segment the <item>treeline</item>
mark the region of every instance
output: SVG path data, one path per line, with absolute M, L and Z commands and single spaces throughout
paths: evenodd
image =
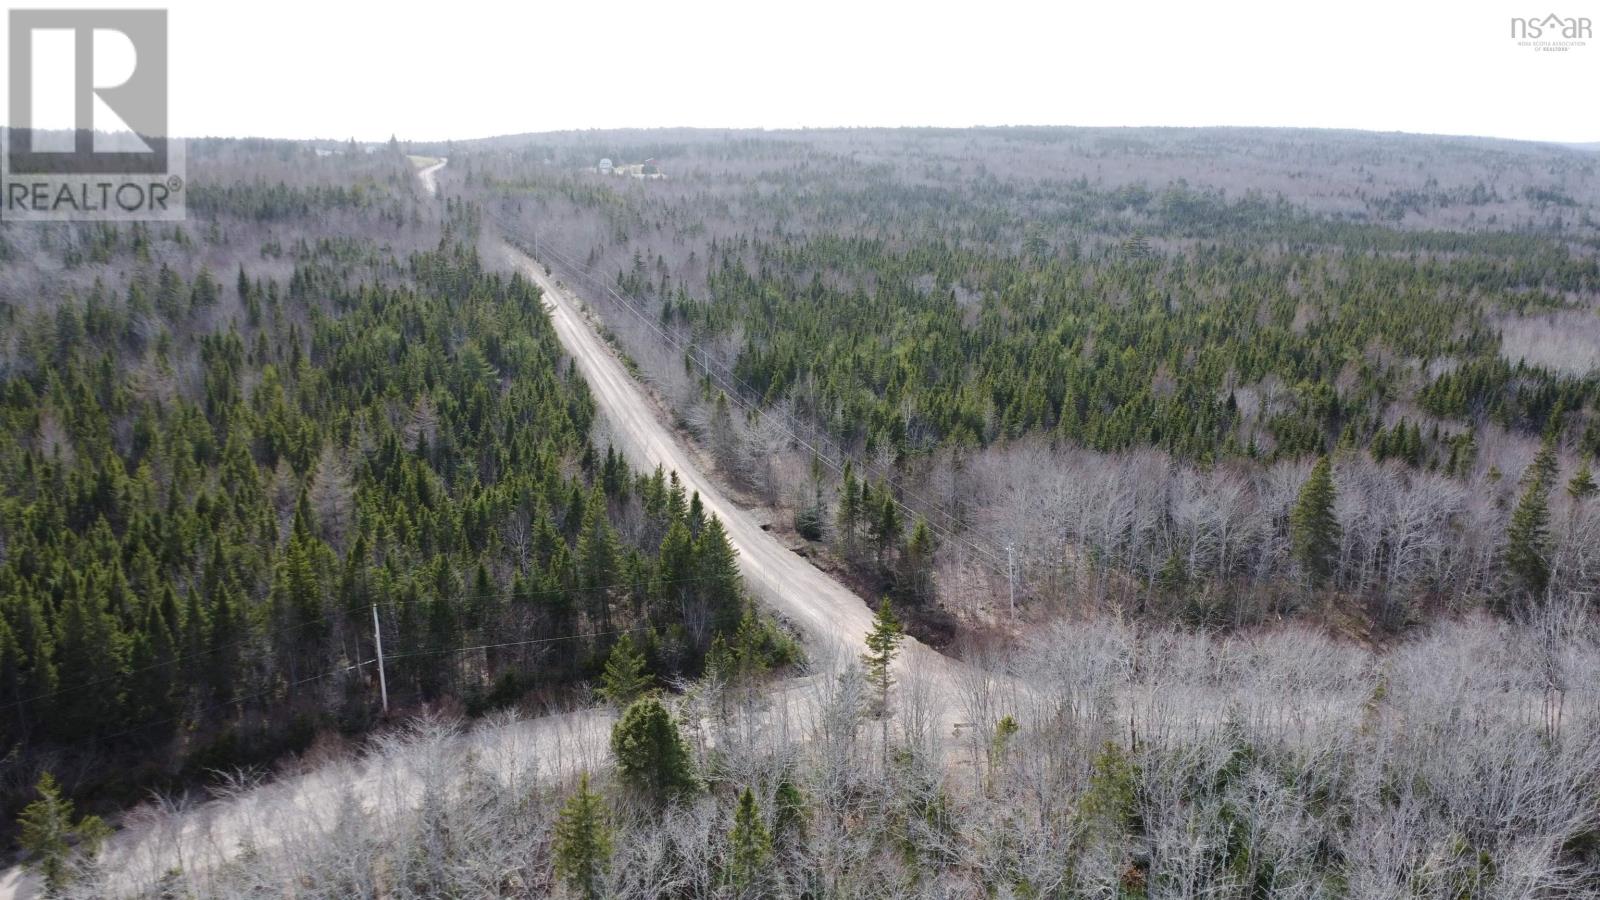
M 373 192 L 360 185 L 297 188 L 285 184 L 232 184 L 216 187 L 198 186 L 193 192 L 192 206 L 198 212 L 213 212 L 224 209 L 239 212 L 257 221 L 290 220 L 330 210 L 363 208 L 374 202 Z
M 762 667 L 794 659 L 790 641 L 753 617 L 725 531 L 669 474 L 633 472 L 617 454 L 589 443 L 594 403 L 562 354 L 533 284 L 486 271 L 473 250 L 451 239 L 390 266 L 390 278 L 349 279 L 339 245 L 305 246 L 286 282 L 253 277 L 242 265 L 227 286 L 203 267 L 190 279 L 169 266 L 135 268 L 123 292 L 96 286 L 31 312 L 13 310 L 0 396 L 0 736 L 13 762 L 9 797 L 14 800 L 46 759 L 75 793 L 102 801 L 212 769 L 267 762 L 327 727 L 358 733 L 377 715 L 374 608 L 382 630 L 391 705 L 459 697 L 474 712 L 596 678 L 617 640 L 628 635 L 649 679 L 702 672 L 708 653 L 721 663 Z
M 419 721 L 360 760 L 340 760 L 304 779 L 230 796 L 202 811 L 154 810 L 97 855 L 42 841 L 37 867 L 71 897 L 256 896 L 266 884 L 314 897 L 929 897 L 1260 897 L 1581 898 L 1600 892 L 1600 803 L 1594 790 L 1596 635 L 1589 616 L 1567 607 L 1515 625 L 1483 618 L 1439 626 L 1381 654 L 1293 628 L 1227 637 L 1093 620 L 1050 626 L 1010 654 L 986 656 L 962 690 L 941 694 L 907 671 L 884 703 L 874 659 L 842 662 L 792 690 L 765 699 L 710 678 L 675 698 L 644 698 L 574 729 L 570 719 L 499 719 L 461 736 L 450 721 Z M 74 811 L 40 801 L 34 819 L 75 828 Z
M 1580 307 L 1600 286 L 1592 238 L 1554 228 L 1405 230 L 1359 222 L 1262 190 L 1228 192 L 1207 172 L 1152 183 L 1136 173 L 1165 152 L 1196 166 L 1211 152 L 1228 158 L 1242 132 L 1126 136 L 979 130 L 959 143 L 947 132 L 786 135 L 765 142 L 701 136 L 670 145 L 652 141 L 684 175 L 650 186 L 619 184 L 534 161 L 530 151 L 469 150 L 460 160 L 469 186 L 562 256 L 567 266 L 604 279 L 731 368 L 754 403 L 784 402 L 870 457 L 881 444 L 900 456 L 944 443 L 981 445 L 1038 431 L 1102 451 L 1152 445 L 1201 462 L 1233 456 L 1296 456 L 1378 442 L 1378 455 L 1465 472 L 1471 433 L 1482 423 L 1538 434 L 1559 406 L 1587 453 L 1600 448 L 1592 413 L 1598 386 L 1592 373 L 1551 370 L 1502 356 L 1499 331 L 1524 318 Z M 1548 168 L 1580 181 L 1574 160 L 1442 142 L 1436 147 L 1359 135 L 1283 134 L 1267 136 L 1319 155 L 1370 162 L 1400 153 Z M 1055 139 L 1099 160 L 1131 140 L 1121 183 L 998 167 L 1028 143 Z M 1417 428 L 1418 412 L 1432 416 L 1409 446 L 1384 447 L 1382 439 L 1403 415 Z M 1410 175 L 1435 190 L 1443 174 L 1424 168 Z M 1330 170 L 1299 173 L 1310 181 L 1344 177 Z M 1263 158 L 1255 164 L 1264 178 L 1280 161 Z M 563 152 L 558 140 L 539 153 Z
M 984 617 L 1019 568 L 1020 596 L 1045 608 L 1113 604 L 1205 623 L 1262 621 L 1330 594 L 1392 626 L 1456 604 L 1508 606 L 1507 565 L 1511 515 L 1537 446 L 1549 445 L 1563 474 L 1546 486 L 1552 513 L 1538 548 L 1555 590 L 1589 590 L 1590 495 L 1560 490 L 1600 453 L 1600 372 L 1527 347 L 1555 321 L 1584 330 L 1600 283 L 1591 225 L 1543 218 L 1492 221 L 1526 191 L 1509 174 L 1558 178 L 1575 198 L 1590 194 L 1581 158 L 1540 149 L 1284 132 L 1256 136 L 1301 155 L 1292 173 L 1271 153 L 1240 160 L 1237 133 L 1117 135 L 981 130 L 780 136 L 757 151 L 735 140 L 683 139 L 661 162 L 669 180 L 638 185 L 601 179 L 490 147 L 460 157 L 473 188 L 607 314 L 607 323 L 700 433 L 728 474 L 754 485 L 806 538 L 827 543 L 877 589 Z M 1340 538 L 1329 576 L 1313 588 L 1290 552 L 1289 505 L 1316 457 L 1332 459 Z M 1378 188 L 1467 199 L 1485 218 L 1446 217 L 1407 228 L 1375 223 L 1336 198 L 1355 172 L 1350 197 L 1383 203 Z M 870 508 L 857 511 L 842 473 L 847 459 L 872 493 Z
M 1592 453 L 1600 448 L 1600 431 L 1590 419 L 1598 382 L 1505 363 L 1482 308 L 1458 300 L 1489 289 L 1443 263 L 1420 264 L 1378 256 L 1331 258 L 1283 253 L 1269 260 L 1236 250 L 1207 248 L 1161 263 L 1121 252 L 1026 262 L 935 244 L 895 252 L 883 241 L 820 239 L 710 246 L 705 299 L 680 291 L 663 299 L 660 319 L 710 342 L 731 331 L 744 336 L 732 369 L 765 403 L 786 399 L 829 425 L 836 438 L 872 453 L 880 444 L 899 456 L 945 443 L 980 445 L 1041 430 L 1101 451 L 1152 445 L 1189 459 L 1299 456 L 1343 445 L 1365 447 L 1385 431 L 1386 417 L 1435 360 L 1459 365 L 1422 386 L 1417 401 L 1452 424 L 1433 423 L 1403 455 L 1429 468 L 1471 466 L 1455 445 L 1469 438 L 1476 420 L 1538 433 L 1558 406 L 1575 414 L 1568 422 Z M 636 292 L 649 289 L 648 272 L 621 280 Z M 854 288 L 830 287 L 824 272 L 843 277 Z

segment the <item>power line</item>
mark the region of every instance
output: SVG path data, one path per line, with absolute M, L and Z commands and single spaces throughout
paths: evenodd
M 386 658 L 391 660 L 440 655 L 478 652 L 488 650 L 535 645 L 573 639 L 603 637 L 634 633 L 647 630 L 654 626 L 646 624 L 640 624 L 628 628 L 603 630 L 553 637 L 530 639 L 519 641 L 477 645 L 431 650 L 413 651 L 396 654 L 390 654 Z
M 160 662 L 103 676 L 92 680 L 58 688 L 48 692 L 0 704 L 1 711 L 117 682 L 134 675 L 203 658 L 224 650 L 237 648 L 263 641 L 273 641 L 313 627 L 351 619 L 347 612 L 335 611 L 294 625 L 259 632 L 196 652 L 176 655 Z M 543 589 L 531 592 L 531 598 L 624 589 L 638 586 L 638 582 L 628 581 L 599 586 Z M 695 576 L 678 579 L 647 579 L 647 583 L 674 586 L 715 580 L 714 576 Z M 387 607 L 402 608 L 447 599 L 442 598 L 416 597 L 409 599 L 395 598 L 382 603 Z M 470 592 L 454 595 L 454 602 L 502 597 L 501 591 L 487 593 Z
M 181 721 L 201 716 L 218 709 L 242 704 L 313 682 L 356 670 L 374 661 L 369 659 L 315 675 L 298 679 L 282 685 L 275 685 L 254 694 L 237 697 L 215 703 L 190 712 L 178 714 L 170 717 L 143 722 L 120 731 L 104 735 L 95 735 L 97 741 L 107 741 L 151 728 L 158 725 Z
M 106 741 L 138 732 L 160 725 L 200 717 L 215 710 L 243 704 L 314 682 L 360 669 L 377 661 L 375 657 L 317 674 L 270 687 L 256 693 L 232 698 L 170 717 L 146 721 L 117 732 L 96 736 L 97 740 Z M 646 630 L 653 626 L 642 624 L 624 629 L 611 629 L 511 642 L 412 652 L 387 656 L 388 659 L 408 658 L 474 652 L 490 649 L 550 643 L 562 641 L 626 634 Z

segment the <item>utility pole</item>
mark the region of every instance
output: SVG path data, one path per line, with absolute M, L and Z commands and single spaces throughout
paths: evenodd
M 1009 543 L 1006 548 L 1008 556 L 1008 582 L 1010 601 L 1010 614 L 1013 621 L 1015 621 L 1015 585 L 1014 562 L 1014 546 Z
M 386 679 L 382 644 L 381 639 L 381 631 L 377 608 L 374 602 L 372 609 L 376 650 L 380 681 L 380 687 L 383 712 L 386 716 L 389 710 L 387 696 Z

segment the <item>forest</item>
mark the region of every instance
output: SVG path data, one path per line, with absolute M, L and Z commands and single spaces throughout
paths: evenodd
M 583 132 L 458 147 L 460 191 L 474 197 L 596 303 L 624 346 L 720 461 L 801 535 L 924 619 L 1001 626 L 992 599 L 1014 586 L 1036 617 L 1109 605 L 1201 625 L 1251 625 L 1306 610 L 1349 630 L 1395 634 L 1443 609 L 1510 608 L 1545 592 L 1592 593 L 1597 517 L 1591 468 L 1600 449 L 1598 158 L 1582 150 L 1484 140 L 1252 129 L 937 129 L 779 132 Z M 1306 557 L 1290 513 L 1313 461 L 1330 462 L 1325 572 Z M 595 174 L 591 157 L 654 158 L 666 178 L 642 180 Z M 857 542 L 852 477 L 866 493 L 867 552 Z M 1508 544 L 1517 557 L 1540 571 L 1508 572 Z
M 572 132 L 437 143 L 192 141 L 190 220 L 163 225 L 0 225 L 0 803 L 15 850 L 0 896 L 410 898 L 1579 898 L 1600 895 L 1600 626 L 1592 602 L 1600 583 L 1600 155 L 1562 146 L 1340 131 L 1022 128 Z M 860 596 L 865 631 L 833 644 L 778 612 L 741 522 L 775 542 Z M 720 520 L 680 472 L 630 462 L 628 431 L 555 311 L 597 335 L 724 504 Z
M 1228 636 L 1099 620 L 1046 626 L 1003 655 L 989 655 L 954 697 L 943 696 L 914 671 L 900 674 L 891 704 L 883 708 L 871 667 L 850 659 L 812 661 L 825 676 L 777 693 L 702 678 L 670 697 L 637 699 L 623 712 L 555 720 L 497 711 L 468 730 L 456 718 L 420 717 L 386 734 L 358 758 L 333 755 L 273 783 L 233 780 L 205 804 L 148 804 L 126 823 L 126 840 L 96 857 L 61 847 L 61 897 L 345 897 L 1028 898 L 1583 898 L 1600 888 L 1600 811 L 1595 782 L 1598 635 L 1588 611 L 1562 607 L 1517 624 L 1485 619 L 1439 624 L 1403 646 L 1380 654 L 1308 628 Z M 935 726 L 947 704 L 967 726 L 953 735 Z M 1022 675 L 1025 691 L 982 671 Z M 73 810 L 56 806 L 54 821 L 71 821 Z
M 0 469 L 0 743 L 8 752 L 1 794 L 13 820 L 43 771 L 100 811 L 305 750 L 323 733 L 358 736 L 380 723 L 375 642 L 380 632 L 387 652 L 385 699 L 398 710 L 446 702 L 476 716 L 532 696 L 552 700 L 597 679 L 614 653 L 651 679 L 786 665 L 799 659 L 793 642 L 754 613 L 723 529 L 668 472 L 633 472 L 612 448 L 591 443 L 593 401 L 565 362 L 533 284 L 484 268 L 462 223 L 423 216 L 412 193 L 411 163 L 397 154 L 328 164 L 297 181 L 267 181 L 275 161 L 305 170 L 306 147 L 220 145 L 203 160 L 217 180 L 195 199 L 197 218 L 179 227 L 68 226 L 15 236 L 7 284 L 60 284 L 60 291 L 0 303 Z

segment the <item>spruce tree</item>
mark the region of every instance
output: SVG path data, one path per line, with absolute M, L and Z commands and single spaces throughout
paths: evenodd
M 886 484 L 876 494 L 879 500 L 873 520 L 872 531 L 877 560 L 881 564 L 888 549 L 896 543 L 901 532 L 902 525 L 898 507 L 891 490 Z
M 694 546 L 696 588 L 711 612 L 713 629 L 718 633 L 729 632 L 737 627 L 743 608 L 743 583 L 737 560 L 737 554 L 720 519 L 715 516 L 709 516 Z
M 1559 463 L 1556 444 L 1553 438 L 1548 435 L 1542 443 L 1528 471 L 1524 476 L 1524 483 L 1531 483 L 1535 480 L 1543 484 L 1547 490 L 1553 484 L 1559 469 Z
M 555 827 L 554 853 L 556 874 L 565 881 L 570 891 L 583 900 L 598 900 L 602 895 L 603 881 L 613 850 L 611 831 L 601 797 L 590 789 L 589 775 L 586 771 L 581 777 L 578 789 L 564 804 Z
M 1576 500 L 1583 500 L 1595 495 L 1598 489 L 1589 465 L 1585 462 L 1569 481 L 1567 488 L 1569 495 Z
M 865 637 L 867 651 L 861 659 L 866 667 L 869 682 L 877 688 L 880 696 L 880 712 L 886 715 L 888 693 L 892 683 L 891 664 L 898 654 L 903 636 L 903 628 L 894 614 L 887 597 L 881 599 L 872 628 Z
M 1183 557 L 1176 548 L 1169 553 L 1167 558 L 1155 576 L 1155 588 L 1163 595 L 1169 597 L 1176 597 L 1186 585 L 1188 580 L 1188 571 Z
M 44 772 L 35 787 L 39 797 L 23 809 L 18 821 L 20 847 L 31 856 L 27 864 L 37 871 L 43 879 L 48 893 L 55 894 L 71 880 L 72 843 L 76 842 L 78 855 L 92 857 L 97 853 L 100 844 L 109 833 L 109 829 L 97 816 L 87 816 L 73 823 L 73 802 L 62 797 L 55 779 L 49 772 Z
M 747 786 L 740 795 L 735 812 L 734 823 L 729 836 L 730 854 L 728 873 L 730 883 L 741 895 L 755 891 L 766 881 L 772 856 L 772 840 L 752 791 Z
M 99 674 L 120 677 L 125 670 L 125 648 L 129 642 L 113 617 L 101 611 L 96 599 L 85 596 L 87 589 L 82 579 L 70 575 L 67 579 L 67 594 L 59 614 L 59 627 L 54 647 L 53 664 L 64 691 L 52 706 L 48 720 L 49 728 L 59 736 L 70 740 L 87 737 L 115 722 L 119 699 L 117 690 L 75 690 L 77 685 L 93 680 Z
M 606 515 L 604 496 L 597 488 L 590 496 L 577 549 L 579 577 L 590 602 L 589 614 L 603 629 L 610 630 L 612 622 L 611 591 L 619 580 L 620 566 L 620 550 L 618 541 Z
M 670 523 L 659 547 L 656 569 L 656 583 L 654 592 L 664 605 L 663 613 L 677 616 L 682 598 L 690 595 L 696 586 L 695 571 L 694 542 L 687 526 L 682 520 L 675 520 Z
M 694 491 L 690 498 L 686 515 L 685 521 L 689 528 L 691 535 L 698 539 L 706 523 L 706 514 L 703 502 L 698 491 Z
M 1548 586 L 1550 576 L 1549 493 L 1551 480 L 1555 472 L 1554 452 L 1548 441 L 1523 478 L 1523 491 L 1509 521 L 1504 556 L 1506 589 L 1512 598 L 1523 599 L 1542 595 Z
M 130 671 L 126 701 L 131 725 L 138 727 L 162 723 L 172 715 L 176 677 L 175 652 L 163 611 L 159 606 L 151 608 L 145 626 L 133 634 L 130 655 Z
M 808 504 L 796 507 L 795 518 L 796 532 L 808 540 L 821 541 L 824 535 L 826 510 L 823 498 L 821 457 L 813 456 L 811 468 L 812 494 L 811 500 Z
M 861 490 L 854 473 L 853 464 L 847 461 L 844 470 L 837 514 L 837 522 L 838 532 L 847 553 L 853 553 L 861 516 Z
M 612 730 L 611 749 L 616 758 L 619 774 L 625 784 L 659 806 L 692 791 L 697 787 L 690 751 L 673 716 L 656 698 L 647 696 L 632 703 Z
M 26 659 L 12 629 L 0 615 L 0 742 L 9 745 L 22 736 L 22 727 L 26 721 L 26 701 L 28 697 L 24 676 Z
M 710 433 L 712 450 L 721 464 L 725 466 L 732 465 L 736 460 L 739 447 L 738 435 L 733 422 L 726 393 L 718 392 L 712 411 L 710 425 Z
M 783 847 L 797 847 L 805 840 L 807 831 L 807 809 L 804 795 L 789 777 L 784 777 L 775 788 L 775 807 L 773 834 L 774 843 Z
M 1290 517 L 1291 543 L 1293 556 L 1313 586 L 1319 587 L 1325 584 L 1333 574 L 1341 535 L 1341 527 L 1334 512 L 1335 494 L 1329 457 L 1323 456 L 1318 460 L 1300 491 Z
M 625 708 L 641 695 L 651 688 L 653 680 L 647 670 L 644 655 L 638 651 L 630 634 L 624 634 L 611 649 L 601 680 L 600 694 L 610 703 L 620 708 Z
M 898 562 L 899 575 L 898 582 L 905 599 L 918 606 L 931 601 L 934 591 L 933 566 L 934 541 L 931 531 L 923 520 L 919 519 Z

